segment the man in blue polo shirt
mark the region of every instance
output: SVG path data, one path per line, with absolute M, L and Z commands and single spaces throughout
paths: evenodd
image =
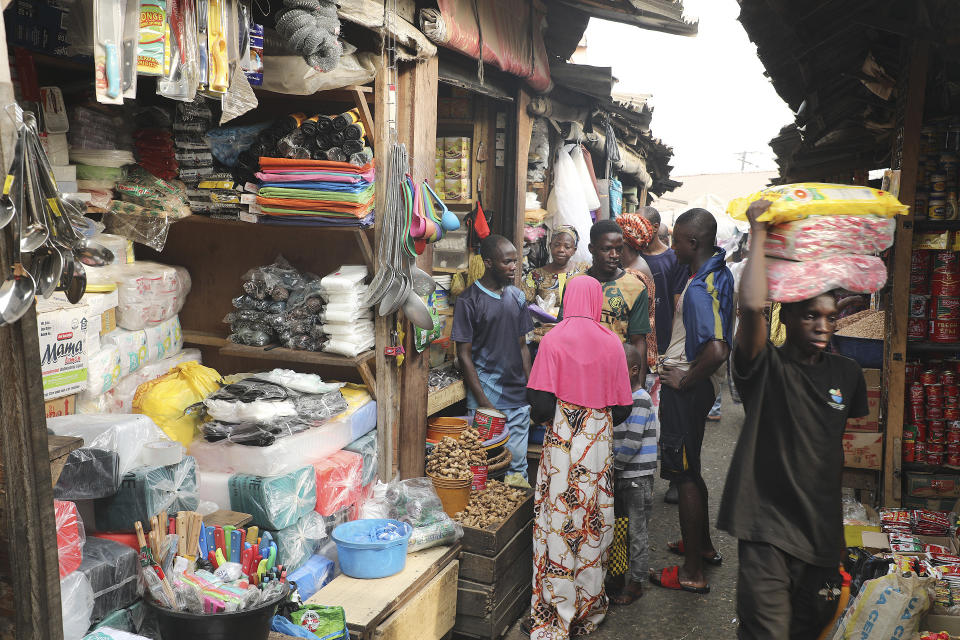
M 513 456 L 509 471 L 527 477 L 527 452 L 530 416 L 530 408 L 527 402 L 526 383 L 532 366 L 525 336 L 534 329 L 523 292 L 513 284 L 518 262 L 518 252 L 511 242 L 503 236 L 490 235 L 480 244 L 480 253 L 485 265 L 485 274 L 458 297 L 455 308 L 452 338 L 457 344 L 457 352 L 467 391 L 467 405 L 470 412 L 482 407 L 497 409 L 505 414 L 510 437 L 507 446 Z
M 661 431 L 661 477 L 677 483 L 679 495 L 679 516 L 682 539 L 667 546 L 669 550 L 685 557 L 685 564 L 651 572 L 650 581 L 667 588 L 700 593 L 709 593 L 709 586 L 703 575 L 703 564 L 719 565 L 723 560 L 711 541 L 708 514 L 708 492 L 701 473 L 701 457 L 705 420 L 717 394 L 732 341 L 734 302 L 733 276 L 725 265 L 725 251 L 715 246 L 717 225 L 713 215 L 704 209 L 690 209 L 677 219 L 673 234 L 673 248 L 680 264 L 688 265 L 692 274 L 680 296 L 674 319 L 670 343 L 662 359 L 660 374 L 662 385 L 660 409 Z

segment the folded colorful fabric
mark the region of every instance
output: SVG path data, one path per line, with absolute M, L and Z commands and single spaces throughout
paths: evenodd
M 349 183 L 364 180 L 371 183 L 375 178 L 375 173 L 373 169 L 359 174 L 345 173 L 334 171 L 317 171 L 282 169 L 274 169 L 267 171 L 257 172 L 256 177 L 262 181 L 324 181 Z

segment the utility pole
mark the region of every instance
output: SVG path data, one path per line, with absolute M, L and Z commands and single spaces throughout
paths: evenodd
M 733 154 L 738 157 L 740 161 L 741 167 L 740 171 L 742 174 L 745 170 L 745 166 L 749 164 L 754 167 L 759 167 L 755 164 L 746 159 L 748 155 L 757 153 L 759 152 L 747 151 L 743 151 Z

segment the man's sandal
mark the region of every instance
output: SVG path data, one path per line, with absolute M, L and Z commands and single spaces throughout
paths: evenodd
M 632 604 L 636 600 L 643 596 L 643 591 L 642 586 L 634 587 L 632 583 L 628 583 L 625 587 L 617 592 L 617 593 L 610 596 L 610 602 L 616 605 L 622 605 L 624 606 Z
M 678 541 L 666 544 L 668 551 L 674 554 L 683 556 L 685 553 L 685 547 L 682 540 L 678 540 Z M 703 555 L 703 561 L 707 564 L 715 566 L 721 566 L 723 561 L 723 556 L 717 551 L 716 550 L 712 556 Z
M 685 591 L 700 594 L 708 594 L 710 590 L 709 584 L 701 587 L 690 585 L 685 585 L 679 582 L 679 567 L 675 565 L 663 569 L 658 573 L 651 569 L 649 578 L 652 583 L 667 589 Z

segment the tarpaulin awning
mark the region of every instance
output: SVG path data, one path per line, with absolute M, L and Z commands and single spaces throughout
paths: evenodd
M 695 36 L 698 31 L 698 22 L 684 19 L 684 9 L 681 0 L 556 0 L 562 4 L 572 7 L 594 17 L 636 26 L 642 28 L 676 35 Z
M 473 0 L 438 0 L 438 9 L 425 9 L 421 11 L 421 29 L 434 42 L 474 58 L 482 60 L 507 73 L 526 79 L 531 88 L 541 92 L 549 90 L 551 85 L 549 65 L 542 35 L 545 24 L 543 12 L 533 7 L 533 3 L 517 0 L 486 0 L 480 3 Z

